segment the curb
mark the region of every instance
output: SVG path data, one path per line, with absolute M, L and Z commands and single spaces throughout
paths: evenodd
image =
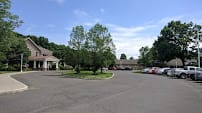
M 105 80 L 111 79 L 115 76 L 113 72 L 112 75 L 112 76 L 108 78 L 103 79 Z
M 21 92 L 22 92 L 29 89 L 29 87 L 23 83 L 18 81 L 10 76 L 9 77 L 9 78 L 15 81 L 20 84 L 21 84 L 21 87 L 19 88 L 12 89 L 0 92 L 0 94 L 16 93 Z
M 27 90 L 28 90 L 29 87 L 23 83 L 13 78 L 12 76 L 15 75 L 23 74 L 28 73 L 33 73 L 31 72 L 19 72 L 15 73 L 8 73 L 4 75 L 0 75 L 5 77 L 3 78 L 8 81 L 4 82 L 4 86 L 6 87 L 0 87 L 1 88 L 3 89 L 0 89 L 0 94 L 14 93 L 21 92 Z

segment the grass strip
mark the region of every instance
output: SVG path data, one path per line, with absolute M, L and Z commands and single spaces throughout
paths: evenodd
M 113 74 L 109 72 L 99 73 L 98 73 L 95 75 L 94 76 L 92 71 L 82 71 L 78 74 L 74 71 L 66 71 L 65 73 L 64 71 L 64 75 L 65 77 L 74 78 L 84 79 L 91 80 L 101 80 L 106 79 L 112 77 Z

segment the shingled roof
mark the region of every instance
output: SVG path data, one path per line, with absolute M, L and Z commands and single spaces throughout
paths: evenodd
M 134 65 L 138 64 L 137 61 L 138 60 L 130 60 L 123 59 L 119 60 L 116 60 L 116 64 L 119 65 L 124 65 L 122 64 L 127 65 Z
M 27 40 L 31 41 L 31 42 L 37 49 L 41 51 L 42 54 L 45 54 L 52 55 L 53 52 L 38 45 L 30 38 L 26 38 L 25 40 Z
M 181 60 L 182 59 L 176 58 L 178 59 L 173 59 L 167 62 L 166 65 L 169 66 L 177 66 L 175 65 L 179 66 L 183 66 L 183 64 Z

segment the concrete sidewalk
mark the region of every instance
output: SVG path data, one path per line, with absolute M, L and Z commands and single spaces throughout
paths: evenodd
M 11 77 L 13 75 L 22 74 L 29 73 L 31 72 L 16 72 L 12 73 L 0 74 L 0 94 L 5 93 L 13 93 L 26 90 L 28 89 L 28 86 L 18 81 Z

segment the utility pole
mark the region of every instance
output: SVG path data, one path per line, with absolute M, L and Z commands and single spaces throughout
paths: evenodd
M 143 59 L 144 67 L 146 67 L 145 58 L 145 47 L 143 47 Z
M 176 69 L 178 67 L 177 56 L 175 60 L 176 65 Z
M 200 30 L 197 30 L 197 41 L 198 45 L 197 43 L 198 47 L 198 67 L 200 68 L 201 67 L 200 64 L 201 63 L 200 60 L 201 55 L 200 50 L 199 44 L 200 40 L 200 36 L 198 35 L 202 35 L 198 33 L 202 33 L 198 31 Z
M 23 70 L 22 71 L 23 60 L 23 53 L 21 53 L 21 73 Z

